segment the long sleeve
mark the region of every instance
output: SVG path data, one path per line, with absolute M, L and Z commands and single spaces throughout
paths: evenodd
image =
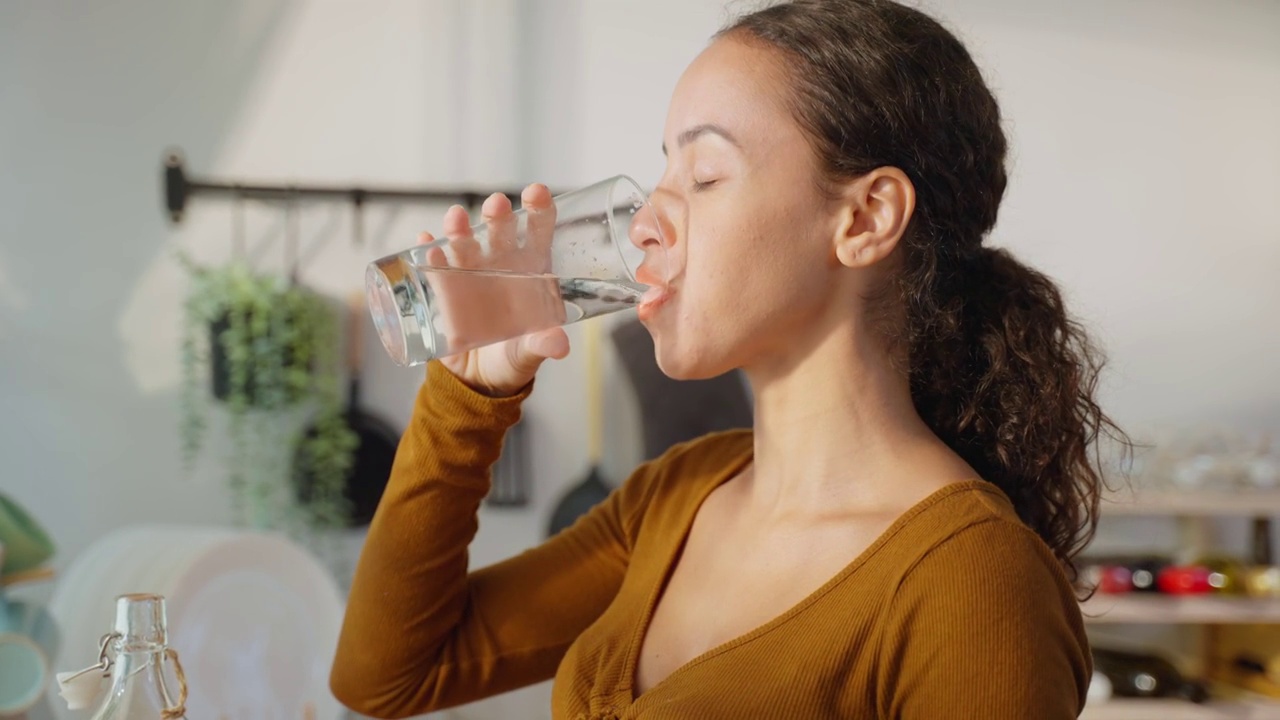
M 498 457 L 506 430 L 519 419 L 520 406 L 532 387 L 512 398 L 492 399 L 470 390 L 438 362 L 432 362 L 397 454 L 388 485 L 371 525 L 356 571 L 330 679 L 331 690 L 343 704 L 365 715 L 384 718 L 405 717 L 464 703 L 551 678 L 570 643 L 609 606 L 621 585 L 634 541 L 634 523 L 648 496 L 644 466 L 610 497 L 557 536 L 510 559 L 469 573 L 467 547 L 478 529 L 477 510 L 489 488 L 489 470 Z
M 1076 600 L 1050 552 L 1029 529 L 1007 520 L 990 520 L 961 530 L 927 553 L 905 577 L 892 598 L 881 651 L 879 694 L 880 716 L 900 720 L 930 720 L 943 717 L 955 720 L 1065 720 L 1078 717 L 1092 672 L 1088 645 Z

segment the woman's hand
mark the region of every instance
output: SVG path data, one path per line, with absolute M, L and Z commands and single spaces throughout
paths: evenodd
M 555 224 L 555 207 L 547 186 L 536 184 L 525 187 L 520 201 L 527 214 L 525 248 L 515 248 L 516 223 L 509 198 L 502 194 L 491 195 L 482 206 L 482 218 L 488 226 L 489 248 L 485 254 L 473 237 L 470 220 L 464 208 L 456 205 L 445 214 L 442 231 L 449 239 L 451 261 L 445 258 L 446 251 L 441 248 L 432 249 L 427 257 L 449 266 L 481 270 L 490 262 L 508 271 L 521 270 L 532 273 L 548 272 L 550 268 L 550 243 Z M 555 327 L 441 358 L 440 362 L 463 382 L 476 391 L 495 397 L 515 394 L 532 381 L 539 367 L 548 358 L 563 359 L 569 352 L 568 336 L 562 327 Z M 539 290 L 534 283 L 512 286 L 511 292 L 530 296 L 505 298 L 506 313 L 502 319 L 518 328 L 523 308 L 535 312 L 548 299 L 544 288 Z M 463 275 L 453 279 L 460 285 L 453 294 L 452 324 L 456 329 L 468 326 L 466 314 L 485 313 L 492 324 L 494 308 L 476 305 L 468 300 L 465 284 L 480 281 L 479 277 Z M 512 267 L 513 260 L 541 265 L 537 267 Z M 430 243 L 435 237 L 425 232 L 419 242 Z M 563 304 L 556 299 L 556 312 L 563 316 Z M 553 288 L 551 298 L 558 298 L 558 288 Z M 556 279 L 548 277 L 547 281 L 554 284 Z

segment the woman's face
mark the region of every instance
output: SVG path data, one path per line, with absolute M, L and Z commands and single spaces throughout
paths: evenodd
M 831 205 L 818 191 L 816 158 L 786 104 L 786 81 L 773 52 L 729 37 L 715 41 L 685 70 L 671 101 L 662 143 L 668 165 L 651 198 L 662 220 L 672 280 L 668 299 L 642 307 L 640 317 L 654 337 L 658 364 L 668 375 L 680 379 L 706 379 L 736 368 L 784 361 L 786 352 L 805 345 L 832 304 L 840 265 L 832 248 L 837 219 Z

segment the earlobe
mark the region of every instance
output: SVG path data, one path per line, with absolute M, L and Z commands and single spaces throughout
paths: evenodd
M 862 249 L 861 245 L 850 242 L 837 243 L 835 252 L 837 260 L 843 265 L 847 267 L 858 267 L 864 264 L 862 260 L 865 254 Z
M 842 197 L 842 209 L 835 239 L 835 254 L 840 263 L 848 267 L 866 267 L 891 254 L 907 228 L 914 210 L 915 194 L 911 181 L 900 169 L 890 167 L 876 169 L 850 183 Z

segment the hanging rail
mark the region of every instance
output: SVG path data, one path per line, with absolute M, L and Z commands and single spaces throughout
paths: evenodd
M 358 209 L 368 202 L 407 202 L 418 201 L 452 203 L 461 203 L 472 213 L 489 195 L 498 192 L 507 195 L 515 205 L 519 199 L 519 191 L 497 190 L 428 188 L 423 189 L 364 187 L 348 187 L 313 185 L 272 185 L 219 181 L 192 177 L 186 173 L 181 152 L 177 150 L 168 150 L 165 155 L 163 171 L 164 195 L 165 203 L 171 222 L 181 222 L 186 206 L 192 197 L 198 195 L 212 195 L 243 199 L 272 199 L 281 200 L 310 198 L 348 200 Z

